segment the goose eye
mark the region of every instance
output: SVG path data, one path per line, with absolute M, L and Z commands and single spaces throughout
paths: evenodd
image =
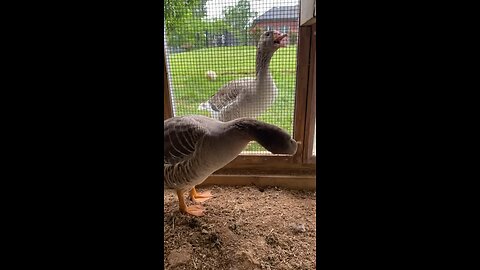
M 270 33 L 266 33 L 266 36 L 270 36 Z

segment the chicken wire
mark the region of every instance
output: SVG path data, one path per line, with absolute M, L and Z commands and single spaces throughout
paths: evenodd
M 235 119 L 239 114 L 226 115 L 221 113 L 227 110 L 218 105 L 221 99 L 232 95 L 236 97 L 249 88 L 255 88 L 256 93 L 262 93 L 244 100 L 240 116 L 248 116 L 280 127 L 293 135 L 294 108 L 295 100 L 298 34 L 300 9 L 298 0 L 194 0 L 178 1 L 185 5 L 174 5 L 172 1 L 165 1 L 165 24 L 166 62 L 174 116 L 195 115 L 204 115 L 224 121 Z M 260 40 L 267 40 L 266 36 L 261 35 L 268 31 L 275 31 L 276 37 L 280 33 L 288 35 L 280 42 L 287 47 L 278 48 L 270 57 L 268 69 L 277 91 L 267 82 L 268 74 L 265 67 L 257 68 L 257 46 Z M 253 141 L 241 154 L 248 155 L 271 155 L 265 149 Z M 231 89 L 219 98 L 218 91 L 226 88 Z M 265 76 L 256 77 L 260 69 Z M 229 99 L 227 103 L 231 106 L 231 101 L 236 99 Z M 263 85 L 257 89 L 254 85 Z

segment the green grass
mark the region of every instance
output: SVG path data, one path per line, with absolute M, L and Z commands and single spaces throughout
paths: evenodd
M 170 72 L 172 80 L 171 85 L 174 90 L 175 115 L 179 116 L 196 114 L 210 116 L 208 112 L 198 110 L 199 104 L 209 99 L 222 86 L 229 81 L 242 78 L 255 76 L 255 66 L 256 50 L 254 46 L 240 46 L 238 47 L 225 47 L 204 49 L 188 52 L 173 54 L 169 56 Z M 277 50 L 270 63 L 270 69 L 276 85 L 279 90 L 279 94 L 274 104 L 264 113 L 258 119 L 278 126 L 293 134 L 294 103 L 296 76 L 296 58 L 297 50 L 295 45 Z M 211 69 L 218 75 L 215 81 L 209 81 L 204 74 Z M 265 151 L 262 147 L 256 144 L 251 144 L 246 151 Z

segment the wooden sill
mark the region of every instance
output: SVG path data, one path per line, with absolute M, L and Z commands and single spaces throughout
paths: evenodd
M 312 190 L 312 191 L 316 189 L 316 176 L 291 176 L 269 175 L 212 175 L 204 181 L 200 186 L 219 185 L 237 186 L 254 185 L 260 187 L 274 186 L 279 187 L 298 190 Z

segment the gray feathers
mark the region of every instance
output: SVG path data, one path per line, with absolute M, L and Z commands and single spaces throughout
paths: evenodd
M 164 187 L 181 190 L 188 190 L 204 181 L 210 175 L 230 162 L 242 152 L 250 141 L 257 141 L 269 151 L 279 154 L 294 154 L 297 148 L 296 142 L 292 140 L 290 135 L 276 126 L 248 118 L 242 118 L 227 122 L 223 122 L 203 116 L 186 116 L 184 117 L 175 117 L 164 121 Z

